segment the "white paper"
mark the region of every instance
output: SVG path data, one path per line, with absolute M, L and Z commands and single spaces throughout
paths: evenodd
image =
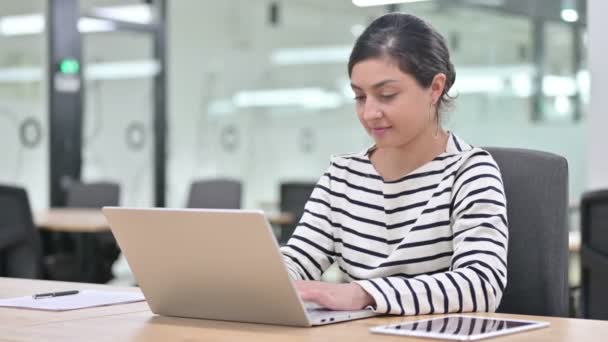
M 80 309 L 85 308 L 145 301 L 144 295 L 140 292 L 120 292 L 110 291 L 88 290 L 81 290 L 78 294 L 72 295 L 34 299 L 31 295 L 27 296 L 12 298 L 0 299 L 0 307 L 6 307 L 32 309 L 52 311 L 62 311 Z

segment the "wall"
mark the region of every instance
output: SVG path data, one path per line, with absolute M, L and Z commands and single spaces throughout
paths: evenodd
M 608 188 L 608 145 L 606 133 L 608 126 L 608 98 L 606 94 L 608 87 L 608 38 L 606 34 L 608 26 L 605 16 L 608 10 L 608 2 L 601 0 L 588 0 L 589 35 L 589 66 L 591 73 L 591 93 L 588 130 L 587 134 L 588 174 L 587 189 Z

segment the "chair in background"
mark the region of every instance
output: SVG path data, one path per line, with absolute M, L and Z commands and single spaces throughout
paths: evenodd
M 509 226 L 508 269 L 507 286 L 497 312 L 533 315 L 560 316 L 566 317 L 568 313 L 568 226 L 567 222 L 568 186 L 568 168 L 566 159 L 554 154 L 530 150 L 510 148 L 486 148 L 500 166 L 507 200 L 507 213 Z
M 580 210 L 581 222 L 581 253 L 582 275 L 581 283 L 582 311 L 583 318 L 608 320 L 608 189 L 585 193 L 582 198 Z
M 229 179 L 211 179 L 207 180 L 194 181 L 191 185 L 187 203 L 187 208 L 227 209 L 240 209 L 241 207 L 242 187 L 240 181 Z
M 35 279 L 40 278 L 41 264 L 41 257 L 40 244 L 38 232 L 34 225 L 29 200 L 26 191 L 22 188 L 10 186 L 0 185 L 0 277 L 6 277 L 29 278 Z
M 285 182 L 280 185 L 280 202 L 279 207 L 281 212 L 288 213 L 293 217 L 294 221 L 293 223 L 282 226 L 279 240 L 279 244 L 284 245 L 289 239 L 293 233 L 303 213 L 305 205 L 313 191 L 316 184 L 309 182 Z
M 105 283 L 113 277 L 111 270 L 114 262 L 120 254 L 120 250 L 111 232 L 94 233 L 55 233 L 54 241 L 60 240 L 61 246 L 58 252 L 45 256 L 45 264 L 49 275 L 51 279 Z M 118 206 L 120 201 L 120 187 L 117 183 L 107 182 L 81 183 L 76 182 L 71 184 L 67 191 L 66 198 L 66 204 L 67 208 L 100 209 L 104 206 Z M 84 262 L 93 264 L 78 268 L 77 264 Z M 79 274 L 77 270 L 87 269 L 86 274 Z
M 100 208 L 104 206 L 115 206 L 119 205 L 120 195 L 120 187 L 118 184 L 110 182 L 82 183 L 77 182 L 70 185 L 67 194 L 66 206 L 73 208 Z

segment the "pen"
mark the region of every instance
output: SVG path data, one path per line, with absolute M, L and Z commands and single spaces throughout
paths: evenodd
M 54 297 L 72 295 L 77 294 L 80 292 L 77 290 L 69 290 L 71 291 L 66 291 L 54 292 L 35 294 L 33 295 L 33 299 L 37 299 L 50 298 Z

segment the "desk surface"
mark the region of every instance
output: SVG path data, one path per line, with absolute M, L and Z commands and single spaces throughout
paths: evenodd
M 374 326 L 412 320 L 416 317 L 384 317 L 367 319 L 313 328 L 301 328 L 192 319 L 163 317 L 152 314 L 145 303 L 136 303 L 58 313 L 14 309 L 0 308 L 0 326 L 2 337 L 14 341 L 32 340 L 57 341 L 140 341 L 200 340 L 237 341 L 245 340 L 264 341 L 368 341 L 372 338 L 376 341 L 428 341 L 430 340 L 383 335 L 371 335 L 367 330 Z M 586 342 L 603 341 L 608 334 L 608 321 L 584 320 L 547 317 L 498 314 L 477 314 L 483 316 L 540 320 L 551 322 L 551 327 L 497 338 L 496 341 L 508 342 L 525 341 L 544 341 L 569 342 L 582 341 Z M 137 291 L 133 288 L 120 288 L 111 286 L 0 278 L 0 293 L 4 297 L 28 294 L 49 288 L 62 289 L 86 288 L 93 287 L 98 288 Z
M 0 307 L 0 331 L 9 328 L 22 327 L 51 322 L 80 319 L 138 311 L 149 311 L 147 304 L 143 302 L 120 305 L 101 307 L 61 312 L 51 312 L 35 310 L 3 308 Z M 0 298 L 9 298 L 46 292 L 61 291 L 79 289 L 98 289 L 120 291 L 139 291 L 139 289 L 134 287 L 121 287 L 93 284 L 52 281 L 6 278 L 0 278 Z
M 54 208 L 36 213 L 34 220 L 36 225 L 41 229 L 55 231 L 76 233 L 85 232 L 100 232 L 109 230 L 109 226 L 107 221 L 102 213 L 100 209 L 87 209 L 65 208 Z

